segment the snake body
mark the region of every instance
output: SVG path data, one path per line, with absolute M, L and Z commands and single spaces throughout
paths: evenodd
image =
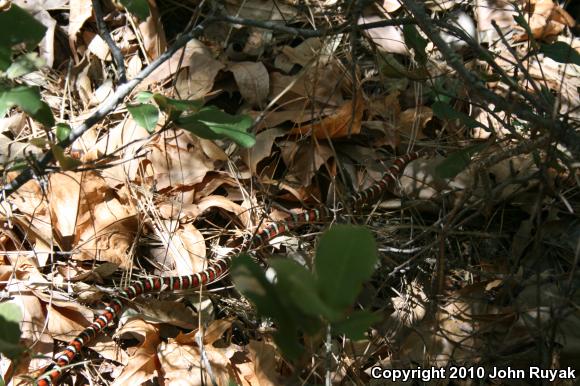
M 216 282 L 226 276 L 233 256 L 229 255 L 214 259 L 205 270 L 191 275 L 168 277 L 154 277 L 135 281 L 129 286 L 118 291 L 116 296 L 113 296 L 103 312 L 95 319 L 93 323 L 82 331 L 79 335 L 69 342 L 65 349 L 57 356 L 54 362 L 45 373 L 35 381 L 38 386 L 57 385 L 65 370 L 73 361 L 84 347 L 94 339 L 108 325 L 114 322 L 124 309 L 123 299 L 132 299 L 143 294 L 164 291 L 193 289 Z M 315 223 L 331 219 L 332 213 L 326 206 L 322 205 L 299 213 L 289 215 L 285 220 L 273 223 L 254 235 L 250 241 L 250 245 L 262 245 L 277 236 L 306 223 Z M 408 163 L 420 157 L 421 152 L 413 152 L 395 159 L 392 165 L 381 179 L 366 189 L 353 195 L 351 199 L 347 201 L 347 206 L 351 208 L 360 208 L 374 203 L 393 185 Z

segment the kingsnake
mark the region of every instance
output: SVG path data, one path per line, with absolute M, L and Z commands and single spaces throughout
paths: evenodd
M 64 367 L 69 365 L 76 357 L 83 347 L 91 341 L 108 325 L 113 322 L 124 310 L 122 299 L 132 299 L 143 294 L 171 290 L 180 290 L 193 289 L 216 282 L 226 276 L 233 255 L 227 255 L 214 260 L 205 270 L 191 275 L 172 277 L 154 277 L 136 281 L 129 286 L 119 291 L 107 305 L 104 312 L 96 318 L 94 322 L 68 343 L 67 347 L 56 357 L 55 361 L 44 374 L 35 381 L 38 386 L 56 385 L 65 371 Z M 347 203 L 348 208 L 360 208 L 374 203 L 391 187 L 408 163 L 420 157 L 421 152 L 413 152 L 395 159 L 392 166 L 388 169 L 383 178 L 368 188 L 354 195 Z M 332 213 L 326 206 L 320 206 L 297 214 L 291 214 L 286 220 L 273 223 L 252 237 L 250 245 L 262 245 L 277 236 L 305 223 L 313 223 L 328 220 Z

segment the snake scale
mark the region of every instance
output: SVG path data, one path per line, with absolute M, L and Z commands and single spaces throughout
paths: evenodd
M 226 276 L 233 256 L 231 254 L 216 259 L 203 271 L 191 275 L 171 277 L 154 277 L 135 281 L 129 286 L 117 292 L 107 305 L 103 313 L 98 316 L 91 325 L 86 328 L 68 344 L 64 351 L 57 355 L 55 361 L 36 381 L 37 386 L 46 386 L 58 384 L 66 369 L 74 360 L 82 349 L 121 314 L 124 308 L 123 299 L 132 299 L 143 294 L 164 291 L 193 289 L 216 282 Z M 413 152 L 395 159 L 392 165 L 381 179 L 368 188 L 355 194 L 347 201 L 347 208 L 360 208 L 375 203 L 393 185 L 408 163 L 423 155 L 419 152 Z M 251 245 L 262 245 L 277 236 L 291 229 L 304 224 L 324 221 L 332 218 L 332 212 L 325 206 L 318 207 L 288 216 L 286 220 L 273 223 L 254 235 L 250 241 Z

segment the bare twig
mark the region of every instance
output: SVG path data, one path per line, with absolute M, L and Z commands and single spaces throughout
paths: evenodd
M 101 37 L 107 44 L 111 52 L 118 74 L 119 84 L 127 83 L 125 64 L 124 63 L 124 58 L 119 47 L 115 43 L 112 38 L 104 21 L 104 18 L 100 0 L 92 0 L 93 9 L 98 30 Z
M 516 101 L 509 101 L 486 88 L 484 82 L 473 73 L 467 70 L 463 63 L 462 59 L 442 38 L 427 15 L 423 7 L 416 0 L 400 0 L 415 17 L 417 24 L 433 42 L 441 52 L 448 63 L 466 83 L 468 87 L 478 94 L 482 99 L 494 104 L 496 106 L 504 106 L 504 110 L 512 113 L 524 120 L 528 121 L 535 127 L 548 130 L 551 135 L 567 147 L 572 153 L 575 158 L 580 158 L 580 134 L 573 129 L 569 124 L 562 120 L 554 119 L 552 111 L 548 111 L 542 106 L 538 106 L 537 100 L 534 104 L 541 114 L 536 113 L 529 105 Z M 477 44 L 474 44 L 480 53 L 484 49 Z
M 415 24 L 414 18 L 406 18 L 383 20 L 376 22 L 359 25 L 353 25 L 350 19 L 346 22 L 340 24 L 336 27 L 316 30 L 290 27 L 282 24 L 278 21 L 265 21 L 249 19 L 226 15 L 222 15 L 217 19 L 220 21 L 236 24 L 255 27 L 274 31 L 287 33 L 293 35 L 300 36 L 305 38 L 330 36 L 349 32 L 355 30 L 359 31 L 372 29 L 387 26 L 395 26 Z

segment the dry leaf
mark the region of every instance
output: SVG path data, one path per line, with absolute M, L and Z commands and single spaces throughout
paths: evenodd
M 159 375 L 159 361 L 157 357 L 157 351 L 158 347 L 161 342 L 159 335 L 158 329 L 152 325 L 138 319 L 133 319 L 116 332 L 118 336 L 128 333 L 139 339 L 141 343 L 134 354 L 131 357 L 127 365 L 111 385 L 115 386 L 136 385 L 144 383 Z
M 84 24 L 92 15 L 92 5 L 91 0 L 70 0 L 70 13 L 69 17 L 70 19 L 68 29 L 69 40 L 73 43 L 76 41 L 76 36 Z
M 324 117 L 320 122 L 296 127 L 292 129 L 290 133 L 294 134 L 313 135 L 317 138 L 324 139 L 339 138 L 359 133 L 360 132 L 363 113 L 365 108 L 365 104 L 361 94 L 356 97 L 356 104 L 351 100 L 345 103 L 332 115 Z
M 240 92 L 243 98 L 252 105 L 259 106 L 264 104 L 269 93 L 269 78 L 267 68 L 260 62 L 240 62 L 231 64 L 228 66 L 228 70 L 233 73 Z
M 364 30 L 364 34 L 370 38 L 377 46 L 381 50 L 385 52 L 405 55 L 409 55 L 409 50 L 404 41 L 402 28 L 398 26 L 386 26 L 382 27 L 374 28 Z M 363 25 L 378 22 L 386 19 L 378 16 L 369 16 L 367 17 L 361 16 L 358 21 L 358 25 Z

